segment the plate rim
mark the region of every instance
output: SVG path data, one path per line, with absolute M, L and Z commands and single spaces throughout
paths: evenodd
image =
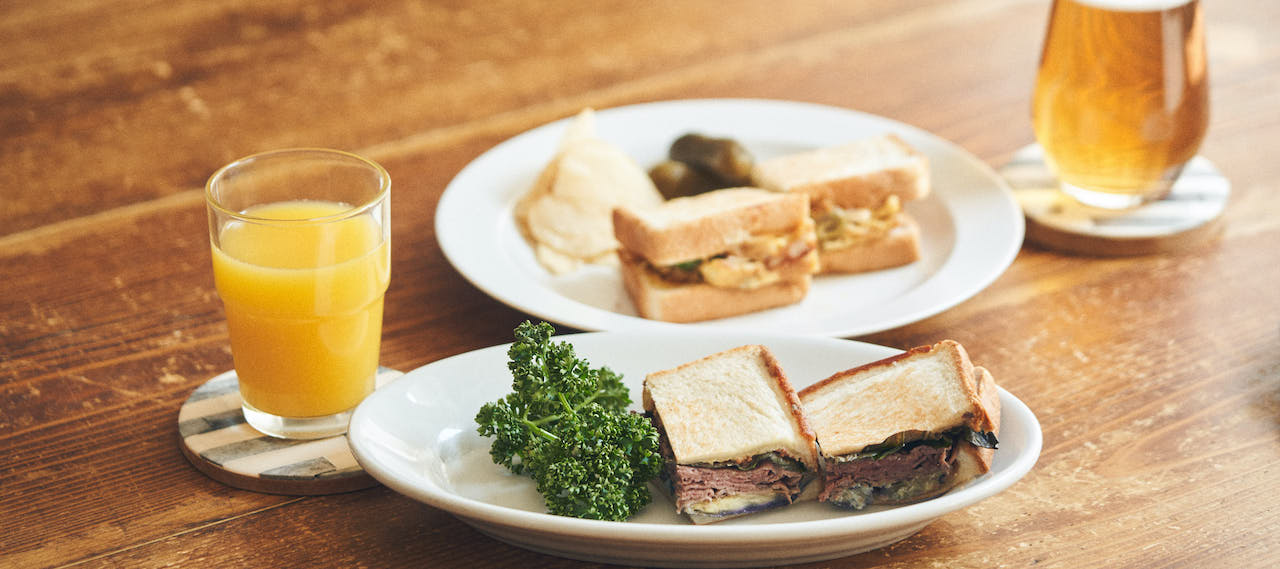
M 511 508 L 462 496 L 432 483 L 426 489 L 404 484 L 397 475 L 384 470 L 373 452 L 366 451 L 365 418 L 382 398 L 405 392 L 414 382 L 441 381 L 430 373 L 432 368 L 457 364 L 461 358 L 505 357 L 509 342 L 468 351 L 420 366 L 368 397 L 354 412 L 349 438 L 353 454 L 370 475 L 402 495 L 440 509 L 489 535 L 481 526 L 487 525 L 537 534 L 602 539 L 635 544 L 654 543 L 721 546 L 748 543 L 786 543 L 801 538 L 840 537 L 929 523 L 941 516 L 969 506 L 1006 490 L 1029 472 L 1039 458 L 1044 438 L 1038 419 L 1025 403 L 998 385 L 1004 412 L 1020 418 L 1016 424 L 1028 433 L 1027 445 L 1007 468 L 938 497 L 918 503 L 891 507 L 873 512 L 852 513 L 840 518 L 741 525 L 702 525 L 588 520 Z M 666 337 L 671 341 L 693 337 L 723 339 L 724 333 L 705 330 L 683 330 L 672 336 L 672 332 L 634 331 L 607 331 L 554 335 L 554 341 L 640 341 Z M 822 336 L 744 332 L 737 336 L 749 335 L 766 345 L 789 342 L 845 344 L 847 348 L 887 354 L 901 353 L 898 349 L 858 341 L 827 338 Z
M 597 121 L 608 120 L 610 114 L 691 112 L 699 108 L 739 108 L 772 113 L 829 114 L 835 119 L 884 125 L 884 129 L 908 133 L 942 149 L 966 169 L 984 180 L 983 195 L 988 199 L 997 198 L 1003 214 L 999 216 L 1009 235 L 1001 247 L 986 254 L 988 269 L 978 278 L 965 277 L 965 287 L 945 293 L 944 298 L 918 306 L 907 305 L 901 312 L 875 320 L 826 325 L 817 331 L 796 332 L 831 337 L 847 337 L 865 335 L 899 327 L 939 314 L 971 298 L 989 286 L 1006 271 L 1018 254 L 1025 238 L 1025 223 L 1010 187 L 996 170 L 957 144 L 918 127 L 882 116 L 852 109 L 802 101 L 755 98 L 692 98 L 654 101 L 596 109 Z M 446 259 L 463 278 L 488 296 L 510 307 L 545 320 L 586 331 L 616 331 L 645 328 L 666 329 L 674 327 L 737 328 L 742 323 L 710 321 L 688 324 L 676 324 L 647 319 L 602 308 L 539 285 L 541 298 L 525 299 L 525 293 L 510 290 L 501 279 L 489 278 L 485 270 L 464 252 L 470 249 L 466 232 L 461 203 L 465 204 L 467 185 L 473 177 L 482 177 L 482 167 L 513 149 L 519 150 L 526 140 L 550 136 L 573 120 L 571 116 L 547 122 L 511 136 L 488 149 L 467 163 L 449 182 L 439 198 L 434 219 L 436 239 Z M 937 268 L 894 300 L 898 300 L 913 290 L 951 273 L 943 274 L 956 254 L 957 237 Z M 525 191 L 502 188 L 489 192 L 501 212 L 509 217 L 515 201 Z M 939 200 L 939 206 L 951 214 L 957 199 L 940 196 L 935 190 L 926 199 Z M 498 232 L 504 220 L 493 220 L 486 227 Z M 538 305 L 548 299 L 569 305 L 550 307 Z M 502 191 L 511 191 L 513 198 L 498 200 Z

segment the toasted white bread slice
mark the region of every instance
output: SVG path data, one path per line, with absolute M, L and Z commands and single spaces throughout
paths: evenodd
M 999 434 L 1000 404 L 995 381 L 986 369 L 973 366 L 962 345 L 948 340 L 838 373 L 799 392 L 806 417 L 817 435 L 825 476 L 824 500 L 860 509 L 870 501 L 880 504 L 910 503 L 939 495 L 990 470 L 994 449 L 977 447 L 962 438 L 955 438 L 954 457 L 922 483 L 905 478 L 899 486 L 868 484 L 862 495 L 844 493 L 849 488 L 829 486 L 855 484 L 834 474 L 851 457 L 872 449 L 882 449 L 887 441 L 906 442 L 931 438 L 963 428 L 979 433 Z
M 753 183 L 763 188 L 781 192 L 807 193 L 816 208 L 825 201 L 845 208 L 876 208 L 892 194 L 904 202 L 925 197 L 930 192 L 930 178 L 927 158 L 894 134 L 883 134 L 840 145 L 776 157 L 757 162 L 753 170 Z
M 660 430 L 667 464 L 664 471 L 680 513 L 688 514 L 695 523 L 706 523 L 793 503 L 818 472 L 818 458 L 814 435 L 801 411 L 799 399 L 774 355 L 763 345 L 747 345 L 713 354 L 668 370 L 651 373 L 644 379 L 642 404 Z M 790 472 L 787 484 L 774 480 L 760 482 L 752 472 L 771 457 L 783 456 L 803 466 L 800 472 Z M 723 477 L 724 484 L 708 484 L 706 478 Z M 758 473 L 770 474 L 768 467 Z
M 920 232 L 918 223 L 906 213 L 899 213 L 896 218 L 896 224 L 884 235 L 853 246 L 836 249 L 819 249 L 820 274 L 845 273 L 857 273 L 896 267 L 912 263 L 921 259 Z
M 676 367 L 648 374 L 643 382 L 642 403 L 644 409 L 660 417 L 675 460 L 682 464 L 741 460 L 763 453 L 781 449 L 813 468 L 817 468 L 815 437 L 804 416 L 798 396 L 772 352 L 763 345 L 746 345 L 716 353 Z
M 613 219 L 615 236 L 623 248 L 658 266 L 670 265 L 715 255 L 746 241 L 753 236 L 788 233 L 804 223 L 809 214 L 808 196 L 797 194 L 781 194 L 757 188 L 729 188 L 671 200 L 652 208 L 619 208 L 614 210 Z
M 796 303 L 804 299 L 811 286 L 814 263 L 794 269 L 800 273 L 774 283 L 754 288 L 731 288 L 714 286 L 705 283 L 677 284 L 662 280 L 648 264 L 622 251 L 619 256 L 623 285 L 639 315 L 647 319 L 679 323 L 694 322 L 735 316 Z

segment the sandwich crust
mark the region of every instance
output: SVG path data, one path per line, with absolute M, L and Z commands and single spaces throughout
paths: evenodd
M 982 367 L 974 367 L 977 378 L 978 394 L 981 402 L 980 409 L 983 416 L 978 418 L 981 429 L 998 435 L 1000 431 L 1001 419 L 1001 405 L 999 397 L 999 393 L 992 375 L 988 370 Z M 965 445 L 965 449 L 974 455 L 975 476 L 989 471 L 994 455 L 994 449 L 979 448 Z

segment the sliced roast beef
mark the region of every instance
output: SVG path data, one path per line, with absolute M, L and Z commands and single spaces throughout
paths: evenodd
M 880 487 L 934 473 L 942 474 L 950 470 L 951 448 L 926 445 L 917 445 L 909 449 L 877 458 L 864 458 L 828 463 L 825 468 L 824 483 L 819 499 L 825 501 L 852 485 L 863 484 L 872 487 Z
M 784 468 L 768 460 L 762 460 L 755 468 L 741 469 L 733 466 L 721 467 L 694 466 L 669 464 L 668 473 L 673 489 L 677 508 L 682 509 L 687 505 L 733 495 L 771 492 L 784 495 L 789 503 L 801 490 L 802 473 Z

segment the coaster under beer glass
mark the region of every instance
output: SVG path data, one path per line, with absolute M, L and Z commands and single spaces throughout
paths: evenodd
M 1065 193 L 1087 205 L 1119 211 L 1163 198 L 1200 145 L 1208 124 L 1208 83 L 1203 14 L 1198 0 L 1054 0 L 1035 86 L 1032 117 L 1036 138 L 1044 149 L 1046 161 Z
M 389 174 L 378 164 L 350 153 L 319 149 L 291 149 L 252 155 L 221 168 L 207 182 L 206 197 L 215 281 L 227 318 L 233 359 L 246 421 L 262 433 L 283 438 L 309 439 L 345 433 L 352 410 L 374 389 L 379 357 L 383 301 L 390 273 Z

